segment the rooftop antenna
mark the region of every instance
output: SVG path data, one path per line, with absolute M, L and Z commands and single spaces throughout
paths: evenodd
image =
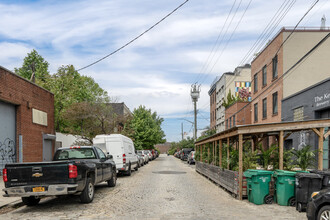
M 324 14 L 323 17 L 321 19 L 321 28 L 319 29 L 324 30 L 325 28 L 325 26 L 326 18 Z

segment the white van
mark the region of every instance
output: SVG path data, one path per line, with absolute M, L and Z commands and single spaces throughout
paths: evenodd
M 118 173 L 119 171 L 127 175 L 131 175 L 131 170 L 134 168 L 137 172 L 138 168 L 138 161 L 137 156 L 135 153 L 135 148 L 132 140 L 124 135 L 118 134 L 111 134 L 109 135 L 97 135 L 93 140 L 93 145 L 102 149 L 106 153 L 108 153 L 113 156 L 113 159 L 116 165 Z

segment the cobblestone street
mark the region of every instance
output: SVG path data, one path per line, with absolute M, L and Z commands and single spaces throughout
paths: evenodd
M 171 156 L 162 155 L 147 165 L 141 168 L 137 172 L 133 172 L 131 177 L 118 177 L 117 186 L 113 188 L 109 188 L 104 184 L 97 186 L 94 201 L 90 204 L 83 204 L 79 203 L 79 197 L 48 198 L 41 201 L 39 205 L 34 207 L 28 207 L 24 206 L 6 214 L 0 215 L 0 219 L 115 219 L 306 219 L 306 214 L 297 212 L 294 207 L 283 207 L 275 204 L 258 206 L 250 203 L 246 200 L 240 201 L 233 198 L 227 193 L 204 177 L 195 172 L 194 166 L 189 165 Z

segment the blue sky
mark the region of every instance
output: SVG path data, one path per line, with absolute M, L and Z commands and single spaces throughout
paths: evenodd
M 124 102 L 132 110 L 142 104 L 155 111 L 165 119 L 163 126 L 168 141 L 177 141 L 181 139 L 181 123 L 185 124 L 183 130 L 192 136 L 191 124 L 185 120 L 193 120 L 193 107 L 190 96 L 190 84 L 197 82 L 203 85 L 198 106 L 198 129 L 202 129 L 209 125 L 209 98 L 207 93 L 214 78 L 225 72 L 234 70 L 238 65 L 281 5 L 290 1 L 274 1 L 252 0 L 244 16 L 242 16 L 250 0 L 231 1 L 227 0 L 191 0 L 174 14 L 129 46 L 105 60 L 79 73 L 93 77 L 100 86 L 108 91 L 111 97 L 120 102 Z M 62 65 L 72 64 L 78 69 L 114 51 L 147 29 L 183 2 L 185 0 L 125 0 L 115 1 L 111 0 L 55 1 L 8 1 L 0 0 L 0 65 L 11 70 L 21 65 L 26 54 L 35 48 L 50 64 L 50 72 L 54 73 Z M 310 0 L 298 0 L 293 6 L 269 38 L 270 38 L 283 26 L 294 26 L 314 1 Z M 330 5 L 326 0 L 321 0 L 302 22 L 301 26 L 320 27 L 320 20 L 323 15 L 328 16 Z M 234 2 L 234 12 L 237 8 L 236 16 L 230 15 L 228 22 L 233 18 L 231 26 L 224 26 L 228 14 Z M 220 48 L 211 52 L 223 26 L 227 32 L 219 37 L 224 40 L 214 48 Z M 233 32 L 232 39 L 228 40 Z

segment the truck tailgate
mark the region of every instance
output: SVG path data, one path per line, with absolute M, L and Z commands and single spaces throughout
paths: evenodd
M 60 161 L 58 162 L 49 162 L 27 163 L 20 163 L 8 164 L 6 165 L 8 181 L 5 183 L 6 187 L 30 185 L 56 184 L 64 184 L 68 183 L 68 174 L 69 176 L 68 167 L 69 161 Z

